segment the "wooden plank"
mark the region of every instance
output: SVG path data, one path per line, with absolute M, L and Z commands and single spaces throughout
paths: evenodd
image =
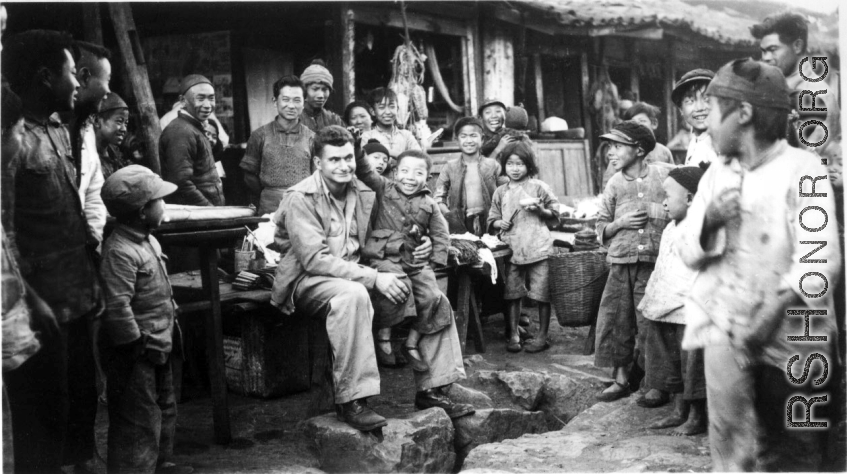
M 520 26 L 524 26 L 529 29 L 550 35 L 566 34 L 569 28 L 562 25 L 555 21 L 552 21 L 535 12 L 527 11 L 523 12 L 523 14 L 515 9 L 510 9 L 500 6 L 493 8 L 493 14 L 496 19 Z
M 545 105 L 543 87 L 541 60 L 541 55 L 537 53 L 533 55 L 536 95 L 537 99 L 538 121 L 539 125 L 546 119 L 545 109 Z
M 409 30 L 414 30 L 456 36 L 465 36 L 467 29 L 465 21 L 431 15 L 424 13 L 416 12 L 407 16 L 407 23 Z M 353 9 L 356 22 L 367 25 L 378 26 L 387 26 L 403 30 L 403 22 L 401 13 L 399 8 L 386 4 L 379 7 L 357 6 Z
M 217 249 L 209 245 L 200 245 L 199 250 L 201 265 L 201 273 L 204 291 L 212 304 L 207 314 L 206 326 L 207 342 L 207 352 L 213 404 L 214 437 L 217 444 L 229 444 L 232 439 L 228 407 L 227 390 L 224 361 L 222 324 L 220 302 L 220 291 L 217 272 Z
M 162 172 L 159 159 L 159 139 L 162 130 L 159 123 L 159 119 L 140 43 L 140 37 L 133 19 L 130 3 L 109 3 L 108 5 L 117 40 L 130 80 L 140 115 L 140 125 L 138 129 L 147 151 L 142 164 L 158 174 Z
M 355 44 L 355 29 L 354 14 L 353 10 L 346 8 L 346 2 L 341 10 L 341 27 L 343 34 L 341 49 L 341 61 L 343 66 L 342 83 L 343 104 L 348 104 L 355 99 L 355 56 L 354 52 Z

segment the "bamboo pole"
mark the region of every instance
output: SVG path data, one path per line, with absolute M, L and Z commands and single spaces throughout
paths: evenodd
M 159 157 L 159 138 L 161 134 L 160 124 L 140 42 L 140 38 L 134 22 L 130 5 L 126 3 L 109 3 L 109 9 L 120 51 L 125 63 L 140 115 L 140 125 L 138 129 L 146 148 L 143 164 L 158 174 L 161 172 Z

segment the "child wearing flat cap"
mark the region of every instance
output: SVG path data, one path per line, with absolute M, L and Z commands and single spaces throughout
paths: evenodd
M 679 254 L 692 269 L 699 271 L 686 302 L 686 328 L 682 346 L 686 350 L 703 348 L 708 401 L 710 445 L 714 471 L 821 471 L 827 431 L 838 425 L 833 416 L 838 402 L 832 398 L 840 388 L 833 379 L 840 371 L 834 344 L 837 340 L 831 286 L 839 278 L 840 256 L 837 226 L 830 217 L 836 212 L 832 187 L 819 157 L 789 146 L 784 138 L 790 106 L 786 81 L 778 68 L 746 58 L 729 62 L 718 71 L 707 89 L 711 107 L 708 122 L 712 143 L 719 157 L 705 173 L 685 219 L 680 226 Z M 788 425 L 810 421 L 828 421 L 828 428 L 808 429 Z M 797 342 L 789 336 L 818 336 Z M 830 394 L 829 400 L 814 398 Z
M 673 397 L 673 413 L 649 425 L 653 429 L 676 427 L 674 435 L 692 435 L 706 432 L 705 398 L 706 392 L 702 350 L 682 351 L 681 344 L 685 328 L 685 301 L 697 272 L 687 267 L 678 254 L 677 244 L 678 224 L 684 220 L 704 172 L 703 168 L 695 166 L 682 166 L 671 170 L 663 183 L 666 196 L 663 206 L 671 220 L 663 232 L 655 268 L 648 282 L 644 297 L 638 307 L 646 319 L 647 334 L 645 348 L 646 386 L 659 395 L 651 397 L 649 392 L 638 404 L 650 409 L 667 402 L 670 393 Z
M 105 284 L 106 312 L 103 318 L 100 337 L 103 361 L 109 382 L 107 388 L 109 417 L 108 448 L 108 472 L 191 472 L 192 468 L 165 462 L 173 453 L 176 416 L 176 406 L 170 357 L 172 351 L 176 309 L 160 243 L 149 233 L 163 222 L 165 208 L 162 198 L 176 191 L 177 185 L 165 181 L 148 169 L 139 165 L 130 165 L 114 172 L 105 182 L 102 193 L 105 205 L 118 224 L 104 244 L 101 272 Z
M 662 232 L 668 221 L 662 205 L 666 195 L 661 185 L 668 173 L 668 169 L 645 163 L 643 158 L 655 148 L 655 138 L 648 128 L 635 122 L 625 120 L 600 138 L 609 142 L 607 154 L 616 172 L 606 185 L 596 230 L 600 243 L 608 248 L 607 260 L 611 265 L 608 280 L 601 300 L 596 329 L 596 343 L 595 366 L 613 368 L 614 383 L 596 396 L 599 401 L 613 401 L 631 394 L 630 370 L 643 373 L 644 319 L 637 308 L 643 296 L 657 257 Z

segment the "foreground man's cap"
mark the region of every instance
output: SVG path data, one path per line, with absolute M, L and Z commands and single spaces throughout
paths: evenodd
M 755 106 L 787 110 L 791 109 L 788 86 L 784 76 L 779 68 L 748 58 L 732 61 L 721 67 L 707 89 L 708 95 L 747 102 Z

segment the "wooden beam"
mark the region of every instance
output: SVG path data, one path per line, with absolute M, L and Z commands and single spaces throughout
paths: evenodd
M 103 38 L 102 21 L 99 3 L 84 3 L 82 6 L 83 17 L 84 37 L 86 41 L 99 45 L 103 45 Z
M 140 115 L 140 125 L 139 129 L 141 138 L 147 149 L 143 164 L 158 174 L 161 173 L 159 157 L 159 138 L 161 134 L 160 124 L 140 42 L 140 38 L 134 22 L 130 3 L 108 3 L 109 9 L 121 55 L 126 66 Z
M 341 10 L 342 15 L 341 22 L 341 26 L 343 33 L 343 37 L 341 46 L 342 78 L 343 87 L 342 88 L 344 107 L 355 99 L 355 29 L 354 14 L 353 10 L 346 8 L 346 3 Z
M 541 60 L 541 55 L 537 53 L 533 55 L 535 85 L 537 101 L 538 119 L 539 127 L 546 117 L 545 103 L 543 90 L 543 86 Z
M 466 32 L 465 21 L 457 20 L 420 13 L 415 13 L 407 17 L 407 23 L 409 30 L 413 30 L 457 36 L 464 36 Z M 355 21 L 362 24 L 377 26 L 387 26 L 403 30 L 403 21 L 399 8 L 386 6 L 378 8 L 363 6 L 354 7 Z
M 493 15 L 496 19 L 519 26 L 524 26 L 529 29 L 550 35 L 567 34 L 566 32 L 569 28 L 553 20 L 548 19 L 533 11 L 525 11 L 526 19 L 522 19 L 521 12 L 514 9 L 510 9 L 500 6 L 493 8 Z

